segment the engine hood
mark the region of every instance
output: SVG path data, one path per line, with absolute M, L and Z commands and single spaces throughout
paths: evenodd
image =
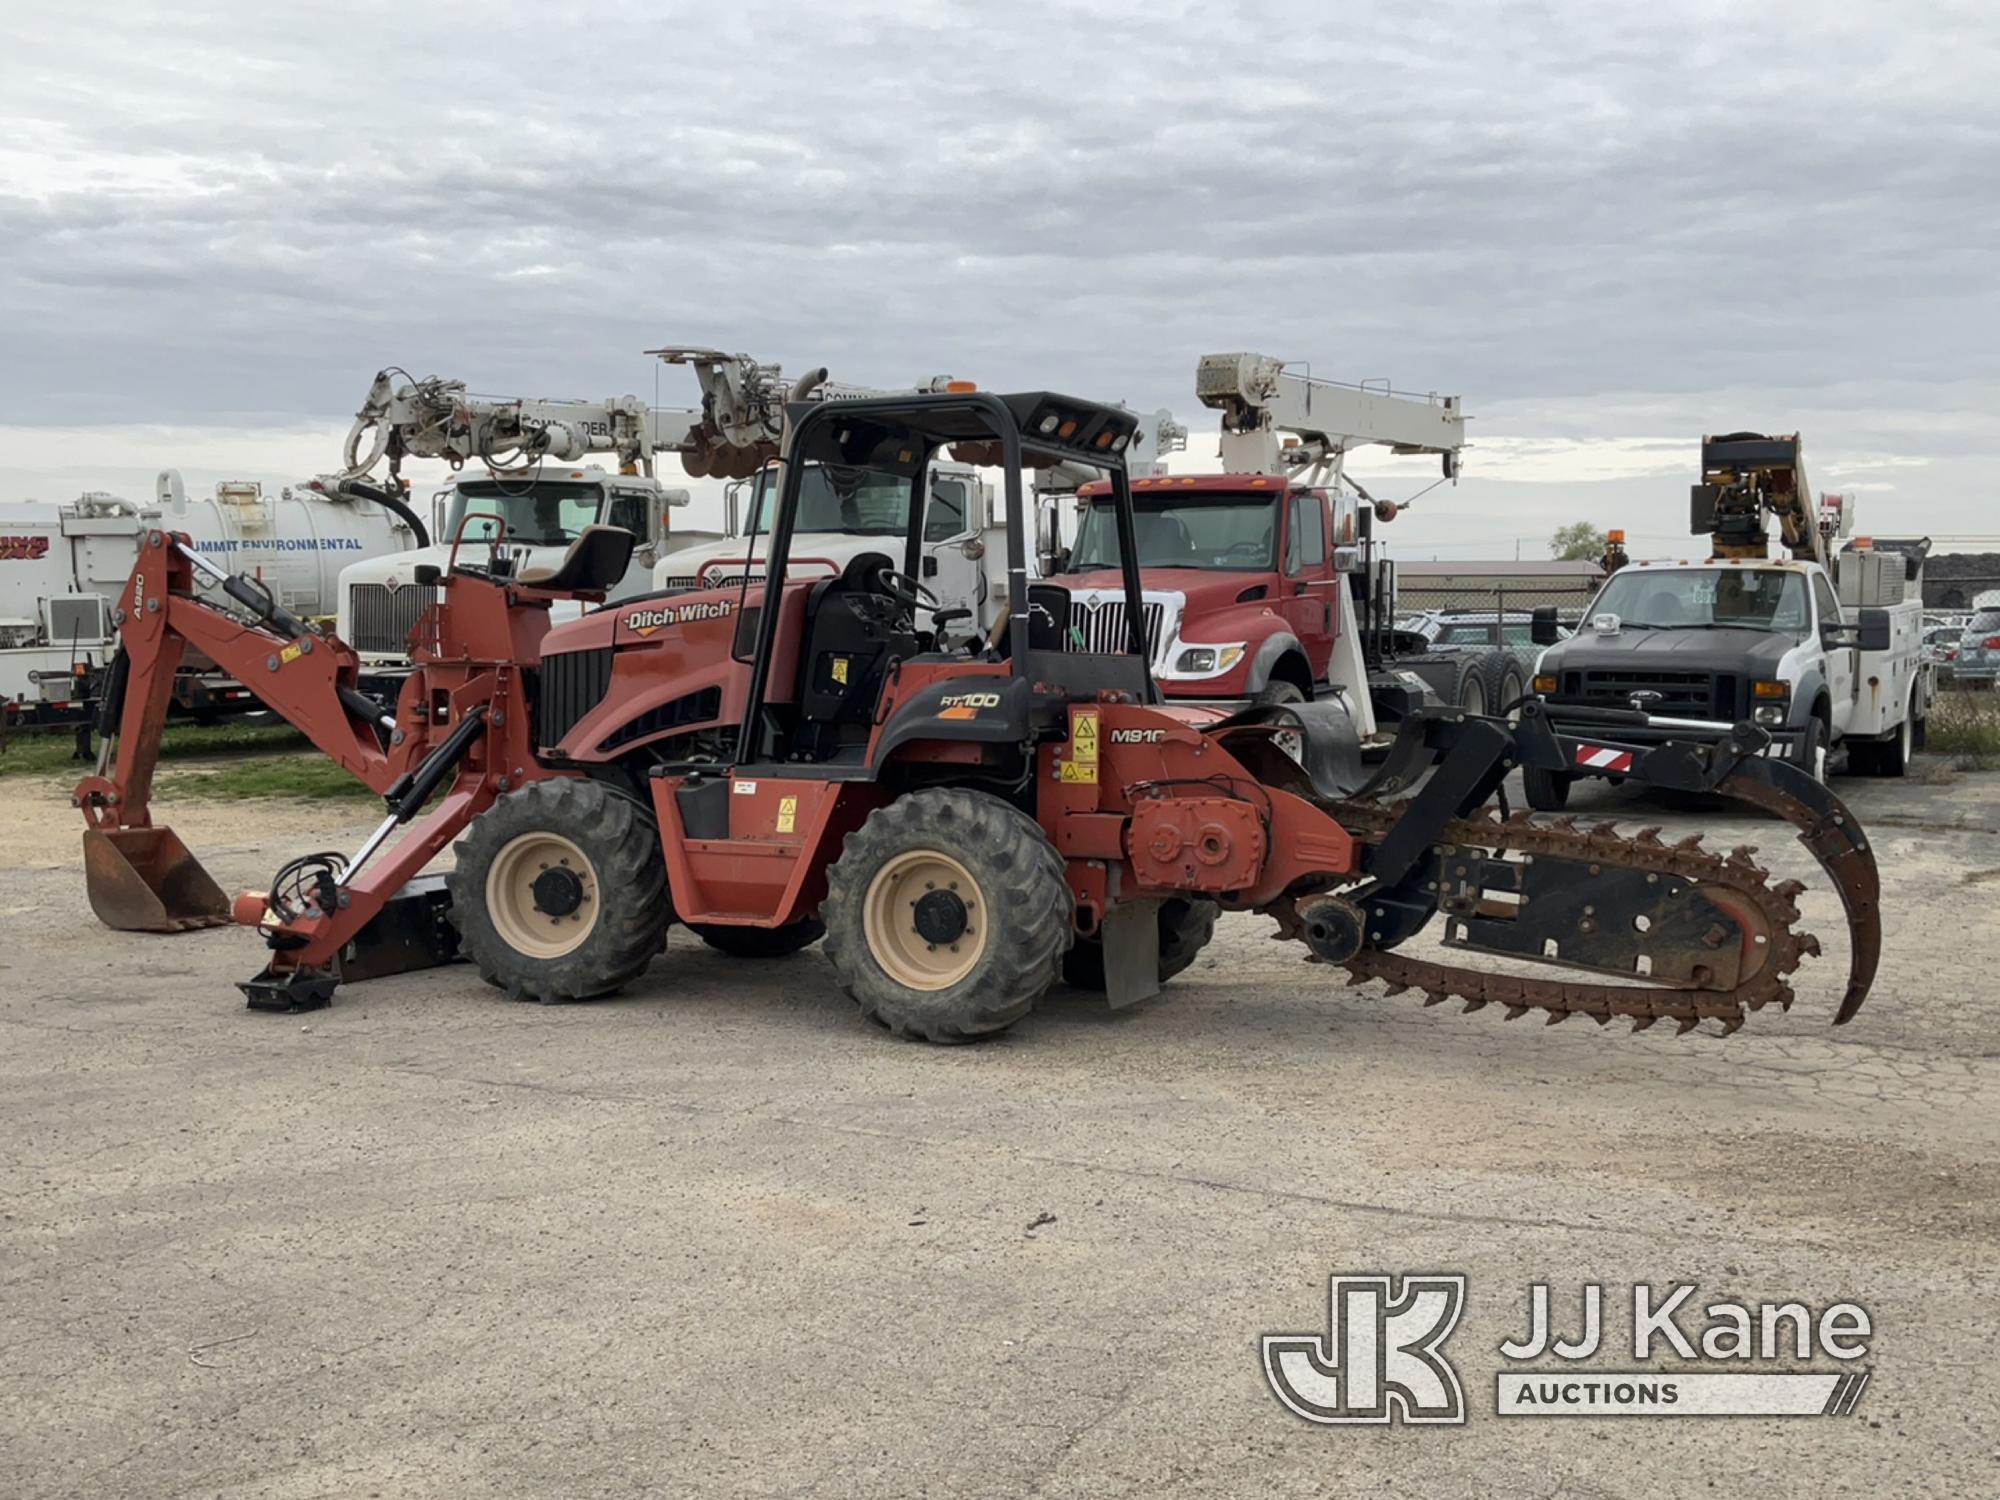
M 1776 676 L 1780 661 L 1801 643 L 1788 634 L 1750 629 L 1626 629 L 1608 636 L 1587 627 L 1571 639 L 1549 648 L 1541 658 L 1540 671 L 1597 669 L 1736 672 Z
M 1171 592 L 1183 595 L 1189 613 L 1209 614 L 1235 605 L 1242 594 L 1259 588 L 1270 589 L 1267 575 L 1253 572 L 1238 573 L 1186 568 L 1144 568 L 1143 582 L 1146 592 Z M 1097 569 L 1084 572 L 1059 574 L 1048 580 L 1078 592 L 1089 591 L 1123 593 L 1123 574 L 1115 569 Z
M 894 561 L 902 558 L 904 543 L 902 536 L 801 532 L 793 536 L 788 571 L 795 576 L 824 573 L 825 569 L 811 566 L 817 558 L 840 567 L 865 552 L 883 553 Z M 685 587 L 705 564 L 719 560 L 742 560 L 749 556 L 747 538 L 737 537 L 693 544 L 667 552 L 654 567 L 654 588 Z M 769 550 L 769 536 L 756 537 L 754 573 L 764 573 Z
M 340 572 L 340 585 L 343 590 L 356 584 L 371 583 L 400 587 L 414 582 L 415 569 L 426 564 L 443 570 L 450 566 L 453 549 L 447 545 L 433 545 L 360 561 L 349 565 Z M 502 549 L 510 556 L 527 559 L 531 564 L 546 565 L 558 562 L 567 551 L 567 546 L 507 546 Z M 468 544 L 457 549 L 461 562 L 484 567 L 488 556 L 487 547 Z

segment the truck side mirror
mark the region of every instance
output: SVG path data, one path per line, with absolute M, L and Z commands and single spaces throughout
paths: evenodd
M 1556 607 L 1552 606 L 1536 606 L 1531 612 L 1531 642 L 1536 645 L 1544 646 L 1556 644 L 1560 638 Z
M 1892 623 L 1890 612 L 1885 608 L 1872 607 L 1860 609 L 1857 635 L 1860 649 L 1864 651 L 1885 651 L 1891 646 Z

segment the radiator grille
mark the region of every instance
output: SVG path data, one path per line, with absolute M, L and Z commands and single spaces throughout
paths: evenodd
M 1094 609 L 1075 599 L 1071 601 L 1069 622 L 1071 634 L 1067 649 L 1098 654 L 1125 654 L 1129 647 L 1126 605 L 1121 601 L 1107 601 Z M 1162 603 L 1146 602 L 1142 604 L 1148 656 L 1156 657 L 1160 649 L 1166 607 Z
M 403 654 L 409 649 L 409 637 L 425 610 L 442 599 L 442 589 L 427 585 L 404 585 L 393 589 L 381 583 L 356 583 L 350 587 L 351 644 L 357 651 Z
M 747 574 L 741 571 L 728 573 L 712 572 L 702 578 L 694 574 L 668 575 L 661 585 L 661 591 L 690 591 L 695 589 L 736 588 L 743 585 L 747 577 L 749 581 L 761 581 L 765 575 L 760 568 Z
M 711 687 L 655 707 L 631 720 L 603 740 L 598 747 L 601 754 L 611 752 L 635 741 L 670 729 L 711 722 L 720 715 L 721 694 L 719 688 Z
M 1732 722 L 1743 715 L 1743 706 L 1739 702 L 1739 679 L 1733 674 L 1639 670 L 1594 670 L 1564 672 L 1563 697 L 1589 705 L 1629 709 L 1633 693 L 1659 693 L 1659 700 L 1646 702 L 1647 711 L 1660 715 L 1704 718 Z
M 609 687 L 612 670 L 613 648 L 602 648 L 545 655 L 540 663 L 535 714 L 536 743 L 544 749 L 553 749 L 565 739 L 576 724 L 602 701 Z

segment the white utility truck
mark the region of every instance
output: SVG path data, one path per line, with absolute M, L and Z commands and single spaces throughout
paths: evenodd
M 587 524 L 610 524 L 633 531 L 639 540 L 629 570 L 610 595 L 615 600 L 648 591 L 655 565 L 675 544 L 667 512 L 690 501 L 687 488 L 666 486 L 653 474 L 656 456 L 677 457 L 690 474 L 747 476 L 776 453 L 787 390 L 779 367 L 709 349 L 676 347 L 649 351 L 667 363 L 693 367 L 700 383 L 703 403 L 697 410 L 660 410 L 631 395 L 597 402 L 484 397 L 469 394 L 463 382 L 430 378 L 397 386 L 387 371 L 377 376 L 348 436 L 344 470 L 315 482 L 329 494 L 401 495 L 400 465 L 405 458 L 438 459 L 469 468 L 433 497 L 429 546 L 356 564 L 341 575 L 335 632 L 361 654 L 369 688 L 389 692 L 410 669 L 409 638 L 442 589 L 417 580 L 418 570 L 445 569 L 456 553 L 482 565 L 496 553 L 516 570 L 555 564 Z M 599 453 L 617 459 L 616 472 L 583 461 Z M 386 457 L 387 482 L 371 477 Z
M 1715 538 L 1707 560 L 1632 563 L 1612 574 L 1586 611 L 1582 629 L 1558 644 L 1553 609 L 1536 610 L 1536 641 L 1549 647 L 1539 655 L 1532 687 L 1560 733 L 1584 734 L 1595 710 L 1636 710 L 1652 717 L 1646 728 L 1618 727 L 1621 741 L 1721 740 L 1742 720 L 1769 731 L 1767 754 L 1781 755 L 1823 779 L 1831 755 L 1844 748 L 1850 772 L 1901 777 L 1922 737 L 1933 694 L 1932 667 L 1922 654 L 1922 570 L 1929 540 L 1880 546 L 1852 535 L 1853 510 L 1845 496 L 1827 495 L 1812 504 L 1797 437 L 1739 433 L 1703 439 L 1703 482 L 1694 487 L 1691 530 Z M 1561 808 L 1573 778 L 1532 769 L 1526 776 L 1527 799 L 1539 810 Z M 1766 519 L 1775 519 L 1786 556 L 1771 557 Z
M 965 631 L 991 629 L 1005 598 L 1006 517 L 999 508 L 997 488 L 978 464 L 941 459 L 929 466 L 926 489 L 920 582 L 946 611 L 966 610 Z M 835 575 L 864 552 L 899 553 L 909 518 L 910 489 L 902 483 L 884 483 L 861 472 L 817 465 L 805 476 L 791 552 L 791 568 Z M 727 490 L 724 538 L 673 549 L 654 567 L 653 588 L 662 593 L 736 584 L 763 576 L 778 470 L 769 467 Z M 1165 453 L 1180 449 L 1187 431 L 1163 409 L 1143 418 L 1125 457 L 1130 475 L 1153 475 Z M 1038 556 L 1047 554 L 1063 497 L 1073 496 L 1079 479 L 1062 464 L 1036 474 L 1033 528 Z M 815 399 L 835 400 L 885 393 L 832 384 L 813 392 Z M 924 388 L 938 390 L 957 384 L 938 376 Z

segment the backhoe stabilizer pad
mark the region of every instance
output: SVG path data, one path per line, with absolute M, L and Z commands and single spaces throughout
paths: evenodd
M 295 1014 L 330 1006 L 338 981 L 332 974 L 320 970 L 304 969 L 277 970 L 268 968 L 254 978 L 238 983 L 249 1009 L 284 1014 Z
M 88 899 L 96 916 L 114 930 L 170 933 L 230 924 L 230 903 L 207 871 L 169 827 L 125 829 L 85 829 L 82 839 Z

